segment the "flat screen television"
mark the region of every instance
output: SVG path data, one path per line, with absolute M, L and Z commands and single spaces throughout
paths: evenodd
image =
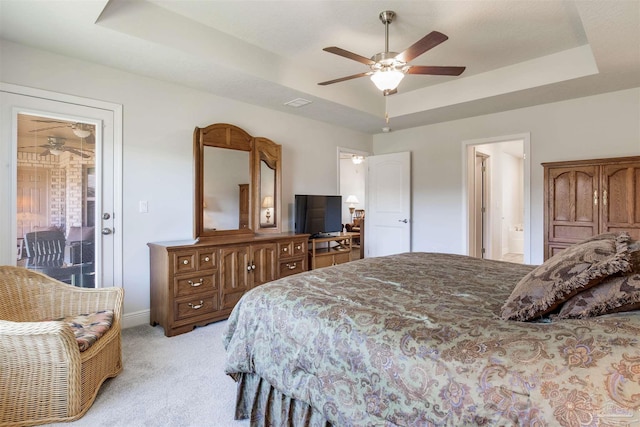
M 309 234 L 313 237 L 321 237 L 334 235 L 342 231 L 342 197 L 339 195 L 301 195 L 295 194 L 295 232 L 300 233 Z

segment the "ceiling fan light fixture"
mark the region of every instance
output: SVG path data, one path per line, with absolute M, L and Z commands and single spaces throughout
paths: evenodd
M 352 160 L 353 164 L 357 165 L 362 163 L 364 159 L 364 157 L 360 155 L 354 155 L 356 154 L 352 155 Z
M 72 129 L 73 133 L 80 138 L 85 138 L 91 135 L 91 132 L 88 130 L 77 127 Z
M 381 70 L 373 73 L 370 78 L 379 90 L 384 91 L 388 91 L 396 89 L 399 84 L 404 77 L 404 73 L 398 70 L 394 69 L 390 69 L 388 70 Z

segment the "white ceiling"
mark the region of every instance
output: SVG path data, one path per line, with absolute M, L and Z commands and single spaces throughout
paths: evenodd
M 0 38 L 173 82 L 264 107 L 295 114 L 370 133 L 380 133 L 387 114 L 390 127 L 395 130 L 640 86 L 640 0 L 506 0 L 338 1 L 96 0 L 73 1 L 31 0 L 0 0 Z M 434 29 L 447 35 L 450 39 L 410 62 L 414 65 L 447 65 L 468 67 L 460 77 L 407 75 L 394 95 L 384 98 L 367 77 L 321 87 L 316 83 L 369 70 L 365 65 L 321 50 L 334 45 L 366 57 L 384 51 L 384 26 L 377 17 L 382 10 L 394 10 L 397 15 L 390 27 L 390 50 L 400 52 Z M 295 109 L 283 104 L 298 97 L 312 100 L 311 104 Z

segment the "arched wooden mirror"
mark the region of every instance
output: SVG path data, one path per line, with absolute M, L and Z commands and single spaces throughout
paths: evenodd
M 194 135 L 195 185 L 195 206 L 194 237 L 201 239 L 222 235 L 244 235 L 266 232 L 280 232 L 281 216 L 280 190 L 281 186 L 281 146 L 265 138 L 254 138 L 242 129 L 233 125 L 220 123 L 201 128 L 196 127 Z

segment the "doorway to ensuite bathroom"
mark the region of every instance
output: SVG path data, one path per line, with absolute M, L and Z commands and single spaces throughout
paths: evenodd
M 520 263 L 530 263 L 529 236 L 529 134 L 524 134 L 463 142 L 463 164 L 465 188 L 464 204 L 466 208 L 465 223 L 465 235 L 467 243 L 468 254 L 474 257 Z

